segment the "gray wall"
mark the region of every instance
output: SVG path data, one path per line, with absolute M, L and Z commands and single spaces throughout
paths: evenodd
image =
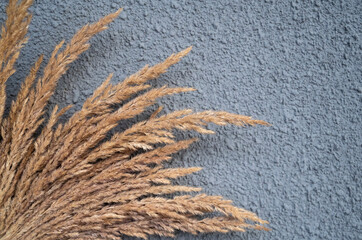
M 169 55 L 190 45 L 194 46 L 192 53 L 155 82 L 155 86 L 192 86 L 198 88 L 197 92 L 168 97 L 159 101 L 170 111 L 184 108 L 225 110 L 252 116 L 271 122 L 273 127 L 238 128 L 233 126 L 213 128 L 218 130 L 216 135 L 201 137 L 201 141 L 175 157 L 170 166 L 203 166 L 204 170 L 179 182 L 203 187 L 205 193 L 221 195 L 233 200 L 236 205 L 256 212 L 263 218 L 271 222 L 272 231 L 267 233 L 252 231 L 245 233 L 195 235 L 179 234 L 177 239 L 357 239 L 361 237 L 361 178 L 362 134 L 361 119 L 362 86 L 361 75 L 361 18 L 362 6 L 360 0 L 350 1 L 243 1 L 234 0 L 212 1 L 177 0 L 172 1 L 90 0 L 58 0 L 46 1 L 36 0 L 31 10 L 35 14 L 29 30 L 30 38 L 29 43 L 22 53 L 17 72 L 9 81 L 7 91 L 11 99 L 15 96 L 24 77 L 37 56 L 42 52 L 48 57 L 53 47 L 62 39 L 68 39 L 84 24 L 97 19 L 121 6 L 125 10 L 109 29 L 92 40 L 92 46 L 76 63 L 72 64 L 68 72 L 61 80 L 51 104 L 60 103 L 61 107 L 73 102 L 78 110 L 85 99 L 111 72 L 115 73 L 114 82 L 120 81 L 146 64 L 155 64 Z M 1 21 L 5 18 L 5 1 L 1 1 Z M 198 136 L 188 132 L 185 136 Z

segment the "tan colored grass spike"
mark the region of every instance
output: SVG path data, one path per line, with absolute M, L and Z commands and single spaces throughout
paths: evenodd
M 18 0 L 10 0 L 8 6 L 6 10 L 7 14 L 7 18 L 5 24 L 2 26 L 0 42 L 0 124 L 3 117 L 4 108 L 6 99 L 5 88 L 5 84 L 8 79 L 15 71 L 14 65 L 20 53 L 20 50 L 27 41 L 26 35 L 31 18 L 31 14 L 29 14 L 28 9 L 31 5 L 33 1 L 31 0 L 23 0 L 19 5 Z
M 11 105 L 9 117 L 3 118 L 5 102 L 5 82 L 15 70 L 13 66 L 26 39 L 27 28 L 30 21 L 29 7 L 32 0 L 10 0 L 7 9 L 7 19 L 1 33 L 0 44 L 0 120 L 1 124 L 0 153 L 0 240 L 61 239 L 120 239 L 125 235 L 147 239 L 148 235 L 156 235 L 174 237 L 177 230 L 193 234 L 215 232 L 243 231 L 247 229 L 268 230 L 264 225 L 268 223 L 249 211 L 233 206 L 231 201 L 218 196 L 209 196 L 203 193 L 193 196 L 183 193 L 201 192 L 201 188 L 174 184 L 172 180 L 199 171 L 201 167 L 177 168 L 166 168 L 163 163 L 171 159 L 173 154 L 185 149 L 197 139 L 177 140 L 173 131 L 195 131 L 202 134 L 215 133 L 207 128 L 208 124 L 225 125 L 230 124 L 242 126 L 270 125 L 266 122 L 249 117 L 222 111 L 193 112 L 190 108 L 163 114 L 161 106 L 151 114 L 147 120 L 138 122 L 122 132 L 115 133 L 107 140 L 106 135 L 124 120 L 133 118 L 155 104 L 158 98 L 172 94 L 194 91 L 194 88 L 170 87 L 153 88 L 146 82 L 157 77 L 190 52 L 191 47 L 172 55 L 164 61 L 151 67 L 147 65 L 118 84 L 111 84 L 112 73 L 105 81 L 85 102 L 81 110 L 77 112 L 63 125 L 58 122 L 60 116 L 72 106 L 67 106 L 61 109 L 56 105 L 47 120 L 43 117 L 46 104 L 53 93 L 57 82 L 67 69 L 68 65 L 89 47 L 88 41 L 92 36 L 101 31 L 119 14 L 120 10 L 80 29 L 64 48 L 64 40 L 56 46 L 42 75 L 35 81 L 43 56 L 39 57 L 22 85 L 17 98 Z M 208 217 L 210 213 L 214 213 L 213 217 Z M 176 193 L 181 196 L 172 196 Z

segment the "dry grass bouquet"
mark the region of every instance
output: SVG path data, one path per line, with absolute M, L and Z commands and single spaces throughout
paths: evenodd
M 116 85 L 110 84 L 111 74 L 85 102 L 81 110 L 77 112 L 64 124 L 58 122 L 60 116 L 72 106 L 59 109 L 56 105 L 49 116 L 45 118 L 45 108 L 54 91 L 59 78 L 66 72 L 68 65 L 78 58 L 80 54 L 89 48 L 88 40 L 108 26 L 122 10 L 110 14 L 97 22 L 83 26 L 65 46 L 64 40 L 56 46 L 42 74 L 37 74 L 44 58 L 39 56 L 22 85 L 16 100 L 12 102 L 9 113 L 4 113 L 6 97 L 5 83 L 15 71 L 14 66 L 21 49 L 27 41 L 27 32 L 31 17 L 28 10 L 33 0 L 10 0 L 6 10 L 7 18 L 1 30 L 0 49 L 0 146 L 0 240 L 52 239 L 120 239 L 125 235 L 147 239 L 148 235 L 174 236 L 178 230 L 194 234 L 213 232 L 244 231 L 248 228 L 268 230 L 262 225 L 268 223 L 249 211 L 233 206 L 231 202 L 218 196 L 180 194 L 200 191 L 200 188 L 172 184 L 173 179 L 198 171 L 200 167 L 182 168 L 166 168 L 162 165 L 171 158 L 172 154 L 188 147 L 196 139 L 176 140 L 173 130 L 194 131 L 204 134 L 214 133 L 204 127 L 210 123 L 221 125 L 232 124 L 242 126 L 262 124 L 268 126 L 266 122 L 249 117 L 221 111 L 209 111 L 197 112 L 187 109 L 161 115 L 161 107 L 151 115 L 148 120 L 139 122 L 122 132 L 118 132 L 106 139 L 108 133 L 124 120 L 134 118 L 155 103 L 156 99 L 167 95 L 195 90 L 191 88 L 151 88 L 148 81 L 157 77 L 187 54 L 191 47 L 172 55 L 162 62 L 152 67 L 146 66 Z

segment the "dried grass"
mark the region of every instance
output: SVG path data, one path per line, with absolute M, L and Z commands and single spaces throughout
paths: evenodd
M 12 239 L 119 239 L 124 235 L 145 238 L 153 234 L 173 237 L 177 230 L 194 234 L 212 232 L 244 231 L 248 228 L 268 230 L 262 225 L 268 223 L 251 212 L 233 206 L 231 202 L 218 196 L 208 196 L 204 194 L 169 197 L 164 195 L 182 192 L 198 192 L 200 188 L 174 185 L 171 180 L 200 170 L 202 168 L 164 168 L 163 163 L 171 159 L 171 155 L 189 146 L 195 139 L 177 141 L 173 133 L 174 128 L 183 131 L 190 130 L 205 134 L 214 133 L 205 127 L 210 123 L 221 125 L 232 124 L 241 126 L 268 125 L 268 123 L 245 116 L 219 111 L 193 112 L 187 109 L 161 115 L 162 108 L 157 109 L 146 121 L 139 122 L 122 132 L 116 133 L 105 142 L 106 135 L 123 120 L 133 118 L 142 113 L 159 98 L 167 95 L 195 90 L 191 88 L 171 88 L 166 86 L 152 89 L 147 81 L 156 78 L 188 53 L 191 47 L 171 56 L 164 61 L 152 67 L 147 66 L 116 85 L 110 83 L 112 75 L 86 100 L 81 110 L 77 112 L 64 124 L 57 123 L 59 118 L 70 106 L 59 110 L 56 105 L 48 119 L 44 118 L 45 108 L 59 79 L 66 71 L 69 64 L 78 58 L 80 54 L 89 48 L 88 39 L 107 28 L 122 9 L 80 29 L 65 47 L 63 41 L 56 46 L 41 76 L 37 77 L 43 57 L 39 57 L 22 85 L 16 101 L 12 103 L 8 116 L 4 116 L 6 80 L 15 72 L 14 65 L 24 44 L 27 40 L 26 36 L 31 17 L 28 10 L 33 0 L 10 0 L 7 9 L 7 19 L 2 29 L 0 43 L 0 181 L 0 238 L 5 240 Z M 217 213 L 215 217 L 204 217 L 208 213 Z

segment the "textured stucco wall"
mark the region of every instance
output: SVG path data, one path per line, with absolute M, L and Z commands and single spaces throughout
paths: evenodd
M 360 239 L 362 234 L 361 182 L 362 176 L 362 116 L 361 31 L 362 5 L 360 0 L 350 1 L 255 1 L 225 0 L 221 1 L 167 0 L 162 1 L 100 0 L 56 0 L 46 1 L 36 0 L 31 10 L 34 15 L 29 31 L 30 38 L 27 46 L 22 52 L 17 71 L 8 83 L 7 91 L 11 100 L 16 94 L 22 80 L 38 55 L 43 52 L 48 57 L 54 45 L 63 39 L 70 39 L 71 35 L 85 23 L 95 20 L 121 6 L 124 11 L 108 30 L 91 40 L 92 46 L 76 63 L 72 64 L 68 72 L 61 80 L 51 104 L 60 103 L 61 107 L 73 102 L 78 110 L 84 101 L 111 71 L 115 73 L 114 82 L 122 79 L 148 63 L 155 64 L 169 55 L 190 45 L 194 46 L 191 54 L 156 81 L 154 85 L 191 86 L 198 88 L 197 92 L 164 98 L 160 102 L 169 111 L 183 108 L 204 109 L 220 109 L 252 116 L 271 122 L 273 127 L 240 128 L 231 126 L 215 128 L 219 134 L 211 136 L 201 136 L 202 140 L 175 157 L 171 166 L 203 166 L 204 170 L 179 182 L 203 187 L 206 193 L 222 195 L 234 201 L 236 205 L 256 212 L 263 218 L 271 222 L 272 231 L 267 233 L 252 231 L 245 233 L 195 235 L 179 234 L 177 239 Z M 5 1 L 0 1 L 2 21 L 5 17 Z

